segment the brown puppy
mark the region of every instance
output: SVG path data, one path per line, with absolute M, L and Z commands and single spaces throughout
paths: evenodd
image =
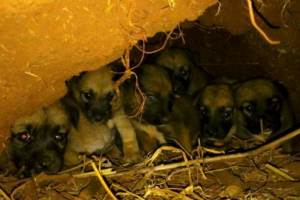
M 9 155 L 18 168 L 22 170 L 24 175 L 28 176 L 39 173 L 43 171 L 50 173 L 56 173 L 63 167 L 63 155 L 67 142 L 68 135 L 72 126 L 71 121 L 71 117 L 68 112 L 66 107 L 62 103 L 61 101 L 58 101 L 48 107 L 40 109 L 31 115 L 20 118 L 11 126 L 11 134 L 9 147 Z
M 207 73 L 203 70 L 199 68 L 197 68 L 192 59 L 187 52 L 181 49 L 172 48 L 162 52 L 156 60 L 155 62 L 159 65 L 167 69 L 170 75 L 173 89 L 173 93 L 179 96 L 186 94 L 191 95 L 189 96 L 194 96 L 206 85 L 208 81 L 208 77 Z
M 164 123 L 169 120 L 167 118 L 170 111 L 170 107 L 173 99 L 171 94 L 172 90 L 172 87 L 167 71 L 161 67 L 155 65 L 145 64 L 140 66 L 139 77 L 138 79 L 140 88 L 143 93 L 145 100 L 144 105 L 140 108 L 143 108 L 139 114 L 141 115 L 141 120 L 150 124 L 158 125 Z M 137 92 L 135 82 L 132 81 L 126 84 L 123 89 L 124 96 L 123 100 L 125 107 L 126 113 L 133 115 L 140 107 L 142 102 L 142 98 Z
M 72 132 L 74 138 L 69 141 L 73 143 L 68 144 L 73 152 L 90 154 L 94 151 L 99 151 L 103 153 L 107 150 L 106 146 L 111 146 L 114 141 L 114 131 L 111 127 L 116 127 L 125 145 L 123 145 L 124 159 L 128 161 L 135 161 L 139 159 L 139 150 L 135 132 L 129 120 L 125 114 L 120 99 L 115 95 L 113 77 L 114 75 L 109 66 L 103 66 L 97 70 L 88 72 L 81 73 L 79 76 L 76 76 L 66 82 L 68 89 L 68 95 L 72 101 L 69 105 L 76 108 L 72 110 L 78 110 L 79 122 L 76 130 L 78 133 L 76 134 Z M 71 156 L 68 152 L 67 154 L 69 158 L 77 156 Z M 76 144 L 80 141 L 81 145 Z M 109 126 L 108 128 L 108 122 L 111 122 Z
M 131 122 L 135 128 L 140 149 L 143 151 L 143 154 L 147 154 L 157 148 L 161 144 L 166 143 L 164 136 L 160 131 L 158 131 L 156 126 L 163 123 L 167 120 L 167 113 L 168 115 L 170 96 L 168 91 L 172 90 L 171 89 L 171 84 L 163 78 L 169 75 L 161 68 L 157 68 L 157 66 L 145 64 L 140 67 L 138 82 L 139 80 L 139 86 L 143 93 L 145 100 L 144 105 L 142 105 L 142 96 L 138 93 L 135 82 L 134 80 L 130 80 L 124 83 L 121 88 L 122 92 L 122 101 L 124 105 L 125 110 L 127 114 L 134 117 L 131 118 Z M 161 89 L 165 87 L 165 90 Z
M 223 83 L 217 83 L 208 85 L 202 90 L 197 98 L 196 103 L 197 110 L 199 111 L 200 119 L 201 126 L 202 126 L 200 135 L 202 144 L 205 146 L 220 147 L 224 147 L 224 145 L 230 137 L 232 132 L 234 129 L 234 99 L 233 92 L 230 85 Z
M 254 79 L 241 83 L 237 89 L 235 95 L 237 114 L 236 122 L 237 126 L 237 136 L 243 139 L 248 139 L 254 137 L 258 139 L 262 142 L 277 136 L 281 134 L 292 127 L 294 123 L 294 118 L 288 102 L 288 94 L 285 88 L 281 85 L 273 81 L 267 79 L 257 78 L 259 79 Z
M 184 148 L 187 152 L 191 153 L 193 149 L 197 144 L 197 139 L 199 136 L 201 128 L 201 124 L 199 122 L 199 118 L 198 113 L 194 107 L 192 98 L 186 97 L 181 97 L 174 100 L 171 112 L 169 114 L 169 123 L 158 126 L 158 129 L 164 133 L 167 140 L 172 140 L 178 145 Z
M 183 108 L 185 104 L 183 99 L 175 106 L 173 112 L 173 103 L 174 99 L 172 93 L 172 86 L 170 77 L 167 71 L 163 67 L 155 65 L 146 64 L 141 66 L 139 73 L 139 85 L 145 97 L 145 102 L 143 106 L 143 110 L 141 112 L 141 121 L 137 121 L 139 118 L 134 122 L 135 127 L 143 131 L 148 130 L 148 135 L 157 140 L 159 144 L 165 143 L 166 139 L 173 142 L 175 140 L 177 144 L 184 147 L 190 151 L 191 149 L 191 136 L 190 138 L 191 131 L 189 126 L 184 121 L 183 113 L 186 112 Z M 131 84 L 124 93 L 128 95 L 125 100 L 129 112 L 132 112 L 137 107 L 141 101 L 138 96 L 135 95 L 135 86 Z M 139 127 L 144 126 L 143 129 Z M 192 103 L 188 104 L 192 106 Z

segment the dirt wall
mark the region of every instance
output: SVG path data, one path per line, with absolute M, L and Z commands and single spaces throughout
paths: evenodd
M 0 121 L 0 137 L 6 137 L 11 123 L 18 117 L 31 112 L 37 108 L 52 102 L 64 93 L 64 80 L 81 71 L 93 69 L 109 62 L 121 56 L 124 50 L 130 45 L 159 31 L 170 31 L 180 22 L 184 20 L 194 20 L 204 12 L 206 8 L 214 4 L 217 0 L 148 0 L 144 1 L 136 0 L 88 0 L 80 0 L 76 1 L 70 0 L 3 0 L 0 4 Z

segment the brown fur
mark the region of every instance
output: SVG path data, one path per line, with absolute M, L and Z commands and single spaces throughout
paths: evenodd
M 182 49 L 171 48 L 166 50 L 161 53 L 156 60 L 157 64 L 168 69 L 169 70 L 172 81 L 173 92 L 177 95 L 182 95 L 187 94 L 191 96 L 195 96 L 208 82 L 208 74 L 202 69 L 197 67 L 188 53 Z M 188 73 L 186 74 L 182 74 L 181 71 L 184 70 Z
M 22 117 L 16 120 L 16 121 L 11 128 L 12 133 L 9 146 L 9 155 L 19 168 L 24 168 L 24 174 L 28 176 L 43 171 L 51 173 L 57 172 L 63 165 L 63 154 L 67 141 L 67 135 L 71 129 L 71 121 L 70 116 L 65 107 L 60 100 L 58 101 L 48 107 L 40 109 L 35 112 L 31 115 Z M 29 139 L 22 139 L 25 133 Z
M 202 90 L 197 98 L 196 102 L 197 110 L 199 110 L 200 121 L 201 125 L 201 134 L 202 144 L 210 146 L 224 146 L 225 142 L 229 140 L 231 135 L 231 131 L 234 127 L 234 119 L 235 115 L 234 106 L 234 99 L 233 92 L 229 84 L 221 83 L 217 83 L 208 85 Z
M 80 154 L 90 155 L 96 153 L 103 153 L 107 152 L 114 143 L 115 135 L 107 124 L 97 123 L 92 123 L 84 117 L 81 112 L 79 119 L 77 127 L 72 129 L 69 134 L 68 141 L 64 157 L 64 162 L 65 166 L 72 166 L 80 163 L 81 159 L 79 158 Z
M 120 134 L 123 144 L 124 160 L 129 162 L 133 161 L 134 162 L 139 159 L 139 149 L 135 131 L 130 121 L 124 111 L 120 97 L 117 96 L 114 91 L 113 73 L 110 68 L 110 66 L 104 66 L 95 71 L 87 72 L 78 77 L 74 77 L 66 84 L 69 88 L 69 92 L 79 108 L 80 111 L 81 121 L 89 126 L 95 126 L 92 128 L 82 128 L 79 132 L 86 135 L 92 135 L 92 132 L 103 132 L 108 135 L 109 135 L 107 127 L 107 120 L 111 120 L 112 127 L 115 127 Z M 82 93 L 91 91 L 93 95 L 93 99 L 88 102 L 83 102 Z M 97 136 L 94 141 L 87 139 L 88 140 L 81 139 L 87 143 L 81 146 L 90 146 L 89 142 L 95 144 L 96 138 L 100 141 L 102 136 Z M 107 102 L 110 94 L 115 94 L 111 101 Z M 102 138 L 103 142 L 108 141 L 109 144 L 112 142 L 105 137 Z M 88 120 L 84 120 L 83 114 Z M 84 136 L 79 136 L 75 134 L 79 138 Z M 102 145 L 98 143 L 101 146 L 108 146 L 106 145 Z M 103 120 L 98 116 L 102 116 Z M 95 129 L 99 129 L 99 131 L 95 131 Z
M 237 136 L 244 138 L 250 138 L 256 135 L 257 136 L 261 137 L 261 140 L 264 141 L 281 134 L 292 127 L 294 123 L 294 119 L 293 114 L 289 105 L 288 99 L 287 92 L 283 86 L 270 80 L 266 79 L 253 79 L 248 81 L 241 83 L 237 89 L 235 97 L 237 110 L 237 116 L 236 120 L 237 128 Z M 248 122 L 243 110 L 243 105 L 247 102 L 251 102 L 255 103 L 254 114 L 257 115 L 254 119 L 259 120 L 256 118 L 261 117 L 263 120 L 263 130 L 270 129 L 273 133 L 269 134 L 261 133 L 261 130 L 257 127 L 255 132 L 251 131 L 248 127 L 250 123 L 254 123 L 254 120 Z M 280 100 L 280 110 L 276 111 L 268 110 L 272 102 L 268 102 L 273 98 L 276 98 Z M 273 122 L 269 120 L 272 118 Z M 275 130 L 276 129 L 274 133 L 273 126 Z

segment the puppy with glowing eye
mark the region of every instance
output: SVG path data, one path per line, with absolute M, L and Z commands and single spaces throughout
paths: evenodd
M 25 176 L 37 174 L 43 171 L 49 173 L 56 173 L 63 167 L 63 155 L 67 142 L 68 134 L 71 128 L 71 117 L 68 113 L 66 108 L 60 100 L 46 108 L 42 108 L 31 115 L 20 118 L 15 122 L 11 128 L 11 133 L 10 142 L 8 148 L 9 155 L 12 160 Z
M 114 73 L 111 71 L 110 66 L 102 66 L 98 70 L 87 72 L 82 72 L 79 76 L 75 76 L 66 82 L 68 89 L 68 94 L 69 100 L 67 103 L 72 109 L 74 116 L 77 116 L 78 120 L 76 128 L 71 132 L 65 156 L 66 165 L 73 165 L 79 163 L 78 154 L 83 153 L 89 155 L 93 153 L 104 153 L 114 144 L 116 128 L 125 144 L 123 145 L 124 159 L 129 162 L 139 160 L 139 150 L 135 132 L 131 123 L 123 111 L 120 99 L 115 95 L 114 88 Z
M 240 84 L 236 91 L 235 95 L 237 111 L 237 133 L 240 138 L 247 139 L 253 137 L 259 139 L 263 142 L 279 135 L 292 127 L 294 122 L 293 114 L 289 106 L 288 99 L 288 95 L 286 89 L 280 84 L 270 80 L 266 79 L 253 79 Z
M 159 65 L 167 69 L 170 74 L 172 83 L 173 91 L 174 95 L 181 96 L 187 94 L 193 96 L 197 94 L 208 82 L 208 76 L 205 71 L 201 69 L 196 67 L 188 53 L 181 49 L 172 48 L 174 49 L 169 49 L 162 52 L 158 57 L 155 62 Z
M 196 102 L 197 110 L 199 111 L 200 119 L 201 126 L 202 126 L 200 135 L 202 144 L 209 147 L 223 147 L 230 137 L 232 132 L 234 128 L 234 101 L 233 92 L 230 85 L 221 83 L 217 83 L 208 85 L 202 90 L 197 98 Z

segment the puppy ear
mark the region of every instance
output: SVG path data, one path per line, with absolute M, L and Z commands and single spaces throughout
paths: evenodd
M 280 93 L 284 98 L 288 98 L 289 96 L 289 94 L 287 89 L 281 82 L 277 81 L 272 81 L 274 86 L 277 88 Z
M 125 67 L 123 65 L 121 61 L 121 59 L 119 59 L 109 64 L 109 66 L 114 74 L 113 76 L 113 80 L 114 82 L 118 80 L 123 74 L 124 70 L 125 72 Z
M 201 98 L 201 94 L 196 95 L 193 99 L 193 105 L 194 107 L 198 107 L 199 105 L 198 106 L 199 102 L 200 98 Z
M 82 72 L 78 75 L 74 76 L 70 79 L 66 80 L 65 82 L 68 92 L 68 93 L 72 93 L 74 87 L 75 89 L 76 87 L 77 86 L 79 81 L 82 77 L 84 75 L 88 72 L 85 71 L 83 72 Z
M 77 128 L 79 121 L 80 114 L 79 110 L 76 105 L 76 103 L 68 96 L 66 96 L 62 98 L 61 101 L 65 109 L 69 116 L 71 122 L 74 127 Z

